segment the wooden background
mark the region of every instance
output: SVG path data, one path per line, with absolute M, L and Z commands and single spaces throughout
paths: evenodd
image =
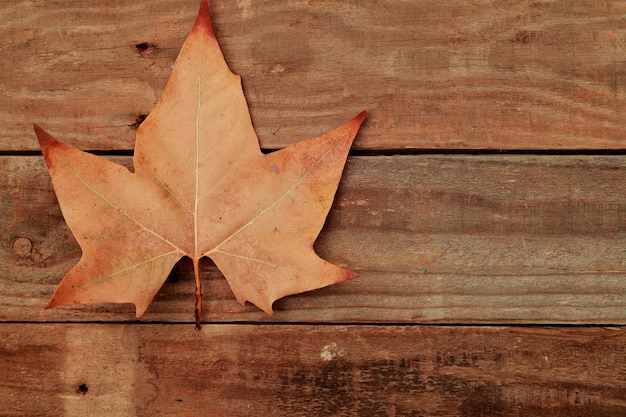
M 371 112 L 357 138 L 331 213 L 315 247 L 323 257 L 359 272 L 357 280 L 277 301 L 273 318 L 250 305 L 239 306 L 217 268 L 209 260 L 202 265 L 205 299 L 204 327 L 198 332 L 193 327 L 193 281 L 190 262 L 181 261 L 139 322 L 131 305 L 74 306 L 47 310 L 43 308 L 66 272 L 79 260 L 80 250 L 63 220 L 32 127 L 33 121 L 64 141 L 130 166 L 136 126 L 155 104 L 196 13 L 199 1 L 5 0 L 0 2 L 0 399 L 1 416 L 585 416 L 626 416 L 626 103 L 626 1 L 379 0 L 211 1 L 215 31 L 231 69 L 241 77 L 262 147 L 271 151 L 330 130 L 368 107 Z

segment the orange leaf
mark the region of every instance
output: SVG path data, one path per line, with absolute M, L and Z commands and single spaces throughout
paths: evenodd
M 142 315 L 178 260 L 185 255 L 193 260 L 196 282 L 196 322 L 199 327 L 201 316 L 201 286 L 197 263 L 203 257 L 210 257 L 225 276 L 239 302 L 250 301 L 271 315 L 273 302 L 281 297 L 319 288 L 353 278 L 356 274 L 325 261 L 314 253 L 313 244 L 322 227 L 332 202 L 350 146 L 367 112 L 362 112 L 348 123 L 327 134 L 266 155 L 261 152 L 251 121 L 239 77 L 231 73 L 223 58 L 211 26 L 207 2 L 203 1 L 196 21 L 181 50 L 163 94 L 153 110 L 138 129 L 134 157 L 134 173 L 119 165 L 63 144 L 35 125 L 36 131 L 64 217 L 83 251 L 80 262 L 68 272 L 50 301 L 49 306 L 113 302 L 135 304 L 137 318 Z

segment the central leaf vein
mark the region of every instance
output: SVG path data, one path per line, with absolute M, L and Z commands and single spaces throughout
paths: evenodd
M 198 238 L 199 233 L 198 226 L 199 187 L 200 165 L 199 157 L 200 159 L 200 127 L 201 97 L 201 80 L 202 58 L 202 54 L 200 54 L 198 65 L 197 99 L 197 105 L 195 121 L 195 184 L 194 207 L 193 213 L 194 219 L 194 258 L 197 258 Z

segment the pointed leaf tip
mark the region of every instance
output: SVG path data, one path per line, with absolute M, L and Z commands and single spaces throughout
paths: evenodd
M 358 114 L 343 126 L 350 128 L 349 129 L 353 132 L 354 136 L 364 121 L 368 114 L 369 110 L 364 110 Z
M 343 269 L 342 269 L 341 274 L 342 276 L 342 280 L 345 281 L 351 280 L 358 277 L 358 273 L 349 270 Z
M 366 109 L 361 112 L 356 116 L 353 119 L 354 122 L 358 123 L 359 127 L 361 125 L 367 116 L 369 112 L 369 109 Z
M 191 32 L 206 32 L 211 38 L 216 39 L 215 35 L 213 31 L 212 26 L 210 15 L 208 2 L 207 0 L 203 0 L 200 5 L 197 17 Z
M 50 152 L 57 148 L 67 147 L 68 146 L 59 141 L 44 130 L 37 124 L 33 124 L 34 129 L 36 134 L 45 160 L 49 168 L 51 168 Z
M 54 141 L 54 138 L 45 131 L 38 125 L 37 124 L 33 124 L 33 126 L 41 148 L 47 147 L 50 143 Z
M 357 133 L 368 114 L 368 110 L 364 110 L 354 117 L 348 122 L 342 126 L 342 129 L 347 129 L 343 131 L 346 132 L 352 142 L 355 138 Z

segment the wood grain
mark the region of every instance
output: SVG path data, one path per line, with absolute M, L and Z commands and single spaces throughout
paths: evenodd
M 210 1 L 215 31 L 232 71 L 240 75 L 262 147 L 274 150 L 333 129 L 367 107 L 371 111 L 355 142 L 356 156 L 350 158 L 331 213 L 315 247 L 323 257 L 359 272 L 357 280 L 277 301 L 273 318 L 250 305 L 239 306 L 218 269 L 209 260 L 201 265 L 205 298 L 204 327 L 198 332 L 193 327 L 193 277 L 189 260 L 179 262 L 140 323 L 130 305 L 75 306 L 45 310 L 45 305 L 65 273 L 78 261 L 81 253 L 63 219 L 55 197 L 32 128 L 33 121 L 76 147 L 116 154 L 132 151 L 136 127 L 159 98 L 183 41 L 194 20 L 199 0 L 121 2 L 112 0 L 0 1 L 0 380 L 0 415 L 5 416 L 382 416 L 626 416 L 626 314 L 626 132 L 626 1 L 476 1 L 313 0 Z M 495 150 L 582 151 L 588 155 L 445 155 L 452 150 L 491 151 Z M 617 150 L 616 156 L 590 156 L 600 150 Z M 421 155 L 420 150 L 441 150 L 442 155 Z M 130 167 L 130 157 L 111 158 Z
M 210 325 L 197 332 L 191 325 L 125 325 L 18 324 L 0 326 L 0 400 L 3 405 L 2 416 L 183 416 L 422 416 L 618 416 L 626 414 L 626 364 L 626 330 L 611 328 L 592 329 L 455 327 L 301 326 Z
M 264 148 L 276 149 L 340 125 L 365 108 L 372 111 L 355 145 L 357 149 L 626 149 L 626 69 L 623 58 L 626 54 L 626 9 L 622 0 L 569 2 L 484 0 L 474 1 L 289 1 L 211 1 L 215 29 L 232 70 L 241 75 L 255 126 Z M 39 0 L 28 2 L 1 2 L 0 9 L 2 43 L 0 47 L 0 149 L 14 151 L 38 150 L 31 123 L 36 122 L 58 137 L 84 149 L 132 149 L 137 118 L 148 113 L 160 95 L 182 42 L 194 19 L 198 0 L 161 0 L 127 3 L 110 0 L 63 0 L 53 2 Z
M 626 157 L 615 156 L 430 156 L 350 157 L 330 218 L 315 247 L 324 258 L 357 271 L 361 276 L 354 281 L 277 301 L 272 319 L 251 305 L 241 307 L 235 300 L 224 278 L 209 260 L 202 265 L 205 299 L 205 322 L 244 321 L 434 323 L 569 323 L 626 324 L 625 302 L 626 244 Z M 45 310 L 44 306 L 65 273 L 78 261 L 81 253 L 60 213 L 42 157 L 0 157 L 1 207 L 0 234 L 3 238 L 0 256 L 0 316 L 1 321 L 133 321 L 134 309 L 129 305 L 80 306 Z M 190 262 L 182 260 L 143 317 L 144 321 L 187 322 L 193 320 L 193 278 Z M 117 161 L 130 165 L 130 158 L 120 157 Z

